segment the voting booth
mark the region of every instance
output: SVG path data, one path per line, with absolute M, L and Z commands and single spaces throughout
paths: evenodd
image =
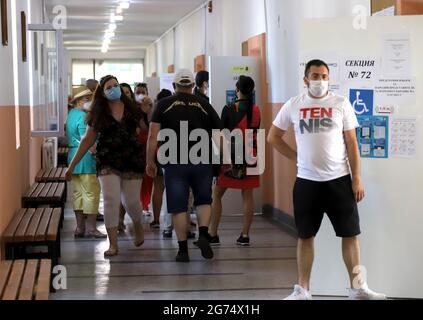
M 304 63 L 311 58 L 321 58 L 330 64 L 331 90 L 349 98 L 359 119 L 360 127 L 357 131 L 362 161 L 362 176 L 367 196 L 359 206 L 362 233 L 361 237 L 362 265 L 371 289 L 385 293 L 390 297 L 407 298 L 423 298 L 423 208 L 421 204 L 423 193 L 423 132 L 422 128 L 423 106 L 423 43 L 421 39 L 423 20 L 421 16 L 403 16 L 399 17 L 370 17 L 361 26 L 354 23 L 353 18 L 304 20 L 301 27 L 299 69 L 300 78 L 299 89 L 303 90 Z M 311 284 L 312 293 L 318 295 L 345 296 L 349 282 L 341 251 L 341 240 L 337 238 L 326 215 L 316 241 L 316 252 Z
M 260 59 L 255 57 L 236 57 L 222 56 L 218 57 L 209 57 L 209 88 L 210 102 L 220 117 L 225 105 L 236 100 L 236 84 L 240 75 L 250 76 L 255 82 L 255 102 L 262 110 L 263 106 L 260 101 L 261 93 L 261 86 Z M 243 214 L 243 208 L 241 192 L 240 190 L 229 189 L 225 194 L 222 201 L 223 209 L 223 214 Z M 254 193 L 255 212 L 260 214 L 262 210 L 261 197 L 261 188 L 257 188 Z

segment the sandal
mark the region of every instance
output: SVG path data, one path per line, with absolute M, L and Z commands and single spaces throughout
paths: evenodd
M 80 231 L 77 229 L 74 234 L 74 238 L 77 239 L 84 238 L 85 236 L 85 231 Z
M 118 249 L 110 249 L 104 252 L 104 257 L 110 257 L 117 256 L 118 254 Z
M 107 238 L 107 235 L 100 232 L 101 231 L 95 230 L 94 231 L 88 232 L 87 232 L 85 236 L 86 238 L 103 239 Z

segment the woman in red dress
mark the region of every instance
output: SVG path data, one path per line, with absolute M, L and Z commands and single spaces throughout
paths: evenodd
M 252 176 L 246 175 L 246 170 L 247 164 L 241 165 L 234 165 L 230 172 L 222 170 L 219 176 L 213 193 L 212 216 L 210 227 L 210 236 L 209 240 L 212 245 L 219 245 L 220 241 L 217 232 L 220 221 L 222 210 L 222 198 L 228 188 L 241 190 L 243 200 L 244 216 L 243 229 L 241 234 L 237 241 L 237 245 L 249 246 L 249 231 L 253 220 L 254 210 L 254 204 L 253 193 L 254 189 L 260 187 L 260 175 Z M 240 129 L 243 134 L 243 143 L 249 143 L 245 136 L 246 129 L 260 129 L 260 108 L 254 104 L 254 92 L 255 84 L 252 78 L 242 75 L 236 85 L 237 99 L 234 105 L 225 106 L 222 112 L 222 120 L 223 126 L 231 131 L 235 129 Z M 253 148 L 251 148 L 254 158 L 257 154 L 256 131 L 253 140 Z M 245 163 L 245 159 L 241 160 Z

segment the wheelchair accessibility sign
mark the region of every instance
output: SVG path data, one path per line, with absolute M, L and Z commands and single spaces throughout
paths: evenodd
M 373 115 L 374 97 L 374 91 L 372 90 L 360 89 L 350 89 L 350 101 L 355 111 L 356 115 L 361 116 L 369 116 Z

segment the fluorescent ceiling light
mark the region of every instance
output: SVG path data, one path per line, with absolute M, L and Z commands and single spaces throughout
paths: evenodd
M 114 31 L 117 29 L 117 25 L 115 23 L 111 23 L 110 25 L 109 23 L 109 27 L 108 30 L 113 32 Z
M 115 16 L 115 21 L 123 21 L 123 16 L 121 15 L 117 15 L 119 16 Z
M 113 12 L 110 16 L 110 22 L 113 23 L 116 21 L 115 16 L 115 15 Z
M 110 31 L 106 31 L 104 38 L 106 39 L 110 39 L 114 37 L 115 35 L 115 33 Z
M 130 3 L 129 1 L 121 1 L 120 4 L 120 8 L 125 9 L 129 9 Z
M 118 15 L 122 14 L 123 10 L 121 7 L 117 7 L 116 12 L 116 14 L 120 14 Z

